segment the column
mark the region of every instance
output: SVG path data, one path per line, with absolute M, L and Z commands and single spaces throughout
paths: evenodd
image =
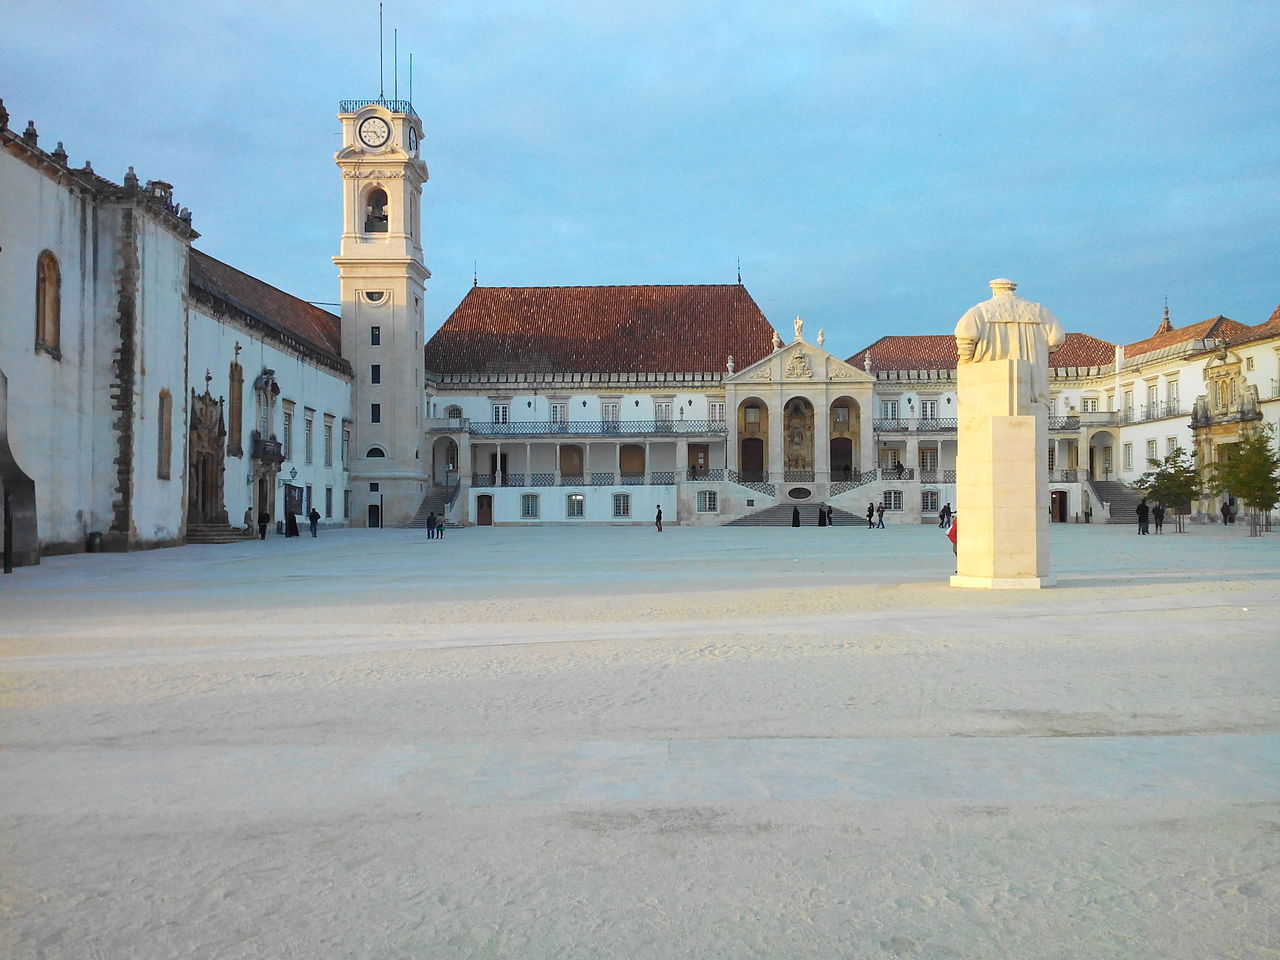
M 650 458 L 650 440 L 646 438 L 644 448 L 644 481 L 647 486 L 652 472 Z
M 873 416 L 874 397 L 867 395 L 864 400 L 859 400 L 859 458 L 858 469 L 864 474 L 876 469 L 878 465 L 876 437 L 874 429 Z
M 560 486 L 562 477 L 561 470 L 561 443 L 555 442 L 553 454 L 554 458 L 553 464 L 554 480 L 556 486 Z
M 913 474 L 918 480 L 920 467 L 919 460 L 919 442 L 918 435 L 913 431 L 907 435 L 904 460 L 907 467 L 915 472 Z
M 532 473 L 531 450 L 531 443 L 526 441 L 525 449 L 526 453 L 526 457 L 524 475 L 524 487 L 532 487 Z
M 773 402 L 766 401 L 768 416 L 767 459 L 766 465 L 768 478 L 772 483 L 783 484 L 785 466 L 784 459 L 784 425 L 783 405 L 776 393 Z
M 677 482 L 682 482 L 686 480 L 688 475 L 688 442 L 686 437 L 681 437 L 677 439 L 676 450 L 675 469 Z M 710 460 L 710 456 L 708 452 L 708 460 Z
M 824 390 L 824 395 L 819 403 L 815 403 L 814 426 L 814 461 L 815 481 L 826 483 L 830 481 L 830 406 Z
M 494 471 L 494 487 L 500 487 L 503 485 L 502 450 L 500 442 L 495 442 Z

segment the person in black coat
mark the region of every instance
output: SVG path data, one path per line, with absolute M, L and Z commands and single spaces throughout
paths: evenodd
M 817 524 L 819 527 L 823 527 L 827 526 L 827 517 L 825 505 L 819 505 Z
M 257 525 L 260 539 L 265 541 L 267 530 L 270 520 L 270 516 L 268 512 L 264 510 L 258 514 L 257 521 Z
M 874 528 L 875 507 L 874 503 L 869 503 L 866 513 L 868 528 Z
M 1154 522 L 1155 534 L 1162 534 L 1163 522 L 1165 514 L 1165 509 L 1160 501 L 1156 501 L 1152 509 L 1151 517 Z
M 434 539 L 436 535 L 437 518 L 433 509 L 429 514 L 426 527 L 427 533 L 427 539 Z
M 1148 524 L 1149 510 L 1145 497 L 1139 504 L 1136 509 L 1138 524 L 1138 535 L 1147 535 L 1149 532 Z
M 296 515 L 290 510 L 286 510 L 285 519 L 285 534 L 286 538 L 299 536 L 299 532 Z
M 321 518 L 321 516 L 314 506 L 308 514 L 308 518 L 310 527 L 310 533 L 313 538 L 317 538 L 318 523 Z
M 797 505 L 796 507 L 793 507 L 792 524 L 793 527 L 800 527 L 801 525 L 800 513 Z

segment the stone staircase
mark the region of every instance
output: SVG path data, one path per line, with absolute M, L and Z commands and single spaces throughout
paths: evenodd
M 453 487 L 437 485 L 429 490 L 420 505 L 414 517 L 408 522 L 400 526 L 406 529 L 426 529 L 428 515 L 434 512 L 437 516 L 448 509 L 449 501 L 453 493 Z M 461 525 L 447 520 L 445 525 L 447 529 L 460 529 Z
M 240 542 L 254 539 L 257 535 L 256 530 L 247 531 L 243 528 L 232 526 L 228 524 L 201 524 L 189 523 L 187 529 L 186 544 L 219 544 Z
M 1141 492 L 1116 481 L 1106 481 L 1092 480 L 1092 486 L 1097 497 L 1110 504 L 1110 515 L 1106 523 L 1113 524 L 1137 524 L 1136 508 L 1144 496 Z
M 807 527 L 817 526 L 818 505 L 780 504 L 730 521 L 724 526 L 759 526 L 790 527 L 792 523 L 793 507 L 799 506 L 801 525 Z M 861 517 L 837 508 L 832 508 L 831 521 L 833 526 L 856 526 L 867 527 L 865 517 Z

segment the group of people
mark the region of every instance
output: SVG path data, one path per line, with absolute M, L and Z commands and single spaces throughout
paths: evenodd
M 817 525 L 821 527 L 834 526 L 834 522 L 832 512 L 833 508 L 827 505 L 823 504 L 818 507 Z M 792 522 L 792 527 L 799 527 L 802 525 L 800 511 L 798 506 L 793 507 Z
M 426 525 L 427 535 L 427 539 L 443 539 L 445 530 L 445 514 L 438 515 L 432 510 L 428 516 Z
M 284 516 L 285 538 L 300 536 L 296 515 L 292 511 L 286 510 Z M 265 541 L 271 518 L 267 510 L 263 510 L 258 513 L 256 520 L 259 539 Z M 318 533 L 318 523 L 321 517 L 317 509 L 313 507 L 307 514 L 311 536 L 316 539 Z M 251 507 L 246 510 L 244 523 L 246 527 L 250 527 L 253 516 Z
M 1139 535 L 1147 535 L 1151 533 L 1150 524 L 1154 521 L 1155 533 L 1162 534 L 1165 509 L 1161 501 L 1154 501 L 1149 507 L 1147 501 L 1144 497 L 1136 508 Z

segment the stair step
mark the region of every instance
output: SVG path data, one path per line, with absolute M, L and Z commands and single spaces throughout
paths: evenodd
M 765 526 L 788 527 L 792 525 L 794 507 L 799 506 L 801 526 L 817 526 L 818 507 L 813 505 L 780 504 L 728 522 L 724 526 Z M 837 508 L 831 508 L 831 526 L 866 526 L 865 518 Z

